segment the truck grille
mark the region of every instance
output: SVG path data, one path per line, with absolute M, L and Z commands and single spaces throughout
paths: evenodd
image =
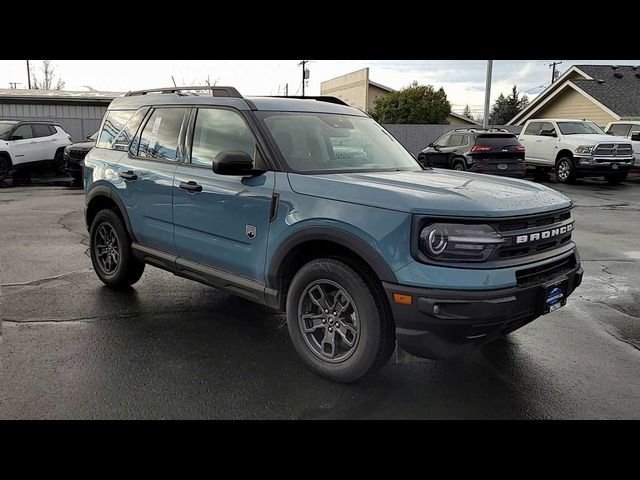
M 565 273 L 568 273 L 576 267 L 576 259 L 574 253 L 569 256 L 556 261 L 534 267 L 524 269 L 516 272 L 517 286 L 526 286 L 550 280 Z
M 493 223 L 494 228 L 506 239 L 506 243 L 500 246 L 494 255 L 493 260 L 502 260 L 523 257 L 553 250 L 562 246 L 570 241 L 573 228 L 570 209 L 562 211 L 526 217 L 519 219 Z
M 616 156 L 629 156 L 633 154 L 633 152 L 631 144 L 601 143 L 594 149 L 593 154 L 595 156 L 609 156 L 607 157 Z

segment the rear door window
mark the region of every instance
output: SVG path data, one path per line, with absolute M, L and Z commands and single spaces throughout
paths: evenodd
M 531 122 L 527 127 L 524 132 L 524 135 L 539 135 L 541 130 L 542 124 L 541 122 Z
M 141 134 L 138 152 L 138 156 L 156 159 L 173 161 L 177 160 L 180 132 L 184 116 L 187 109 L 183 108 L 160 108 L 153 111 Z
M 35 137 L 44 137 L 52 135 L 49 129 L 49 125 L 43 124 L 34 124 L 32 125 L 34 136 Z

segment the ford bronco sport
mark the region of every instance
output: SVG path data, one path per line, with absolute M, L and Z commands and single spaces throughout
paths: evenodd
M 572 236 L 571 201 L 557 191 L 527 181 L 463 172 L 425 168 L 381 126 L 364 113 L 332 97 L 242 97 L 234 88 L 215 86 L 204 94 L 178 88 L 132 92 L 114 100 L 106 112 L 96 145 L 85 158 L 84 183 L 91 258 L 97 276 L 109 287 L 124 288 L 139 281 L 146 263 L 286 312 L 291 341 L 302 360 L 315 371 L 336 381 L 350 382 L 385 364 L 397 345 L 417 356 L 443 359 L 498 338 L 561 306 L 580 283 L 583 272 Z

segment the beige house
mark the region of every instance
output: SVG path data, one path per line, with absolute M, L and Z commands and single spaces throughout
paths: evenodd
M 575 65 L 569 69 L 550 86 L 534 99 L 530 105 L 512 119 L 507 125 L 521 125 L 530 119 L 553 118 L 572 118 L 592 121 L 602 127 L 611 121 L 640 119 L 640 66 L 590 65 Z
M 325 81 L 321 83 L 321 95 L 338 97 L 350 105 L 367 113 L 374 109 L 376 101 L 394 90 L 369 79 L 369 68 L 365 68 L 360 70 L 338 77 Z M 451 113 L 448 117 L 448 123 L 454 125 L 479 125 L 478 123 L 461 115 Z

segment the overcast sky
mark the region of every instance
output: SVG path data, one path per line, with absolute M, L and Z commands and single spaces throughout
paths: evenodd
M 297 60 L 261 60 L 257 61 L 237 60 L 214 61 L 126 60 L 52 60 L 57 72 L 66 83 L 65 90 L 87 90 L 86 86 L 103 91 L 124 91 L 173 85 L 172 75 L 178 85 L 204 84 L 208 76 L 213 84 L 234 86 L 244 95 L 271 95 L 284 94 L 285 84 L 289 84 L 289 95 L 301 94 L 301 70 Z M 483 110 L 486 62 L 482 60 L 386 60 L 382 61 L 342 60 L 317 60 L 309 62 L 310 76 L 306 95 L 318 95 L 322 81 L 366 67 L 370 67 L 370 79 L 398 90 L 416 80 L 421 84 L 430 84 L 437 88 L 443 86 L 454 112 L 461 112 L 468 103 L 475 116 Z M 551 70 L 548 64 L 555 60 L 494 60 L 491 102 L 501 93 L 507 94 L 516 83 L 519 91 L 525 92 L 532 98 L 551 82 Z M 0 88 L 10 88 L 9 82 L 19 82 L 18 88 L 27 88 L 26 61 L 0 61 Z M 640 65 L 640 60 L 564 60 L 559 68 L 562 73 L 573 64 L 601 64 Z M 33 60 L 32 67 L 37 77 L 41 62 Z

